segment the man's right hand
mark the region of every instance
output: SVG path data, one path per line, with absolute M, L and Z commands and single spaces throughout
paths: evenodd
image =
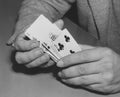
M 18 64 L 23 64 L 30 68 L 33 67 L 41 66 L 42 67 L 47 67 L 55 64 L 53 60 L 51 60 L 50 56 L 42 50 L 43 49 L 39 47 L 39 42 L 38 42 L 35 40 L 26 40 L 25 36 L 26 37 L 24 33 L 20 33 L 22 34 L 16 36 L 14 43 L 14 48 L 15 48 L 17 52 L 16 53 L 15 58 Z M 61 29 L 62 29 L 64 24 L 62 20 L 59 20 L 55 22 L 56 25 Z
M 44 52 L 39 46 L 39 42 L 38 42 L 35 40 L 25 40 L 25 34 L 23 33 L 19 35 L 16 39 L 14 43 L 14 46 L 17 51 L 15 57 L 16 60 L 18 64 L 24 64 L 28 67 L 34 67 L 47 63 L 50 59 L 49 55 L 45 53 Z

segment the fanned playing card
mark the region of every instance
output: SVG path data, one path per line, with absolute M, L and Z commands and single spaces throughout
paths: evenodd
M 41 15 L 35 20 L 35 21 L 25 32 L 25 34 L 31 38 L 33 38 L 37 39 L 37 40 L 42 42 L 46 41 L 48 45 L 50 43 L 52 42 L 50 41 L 54 41 L 59 35 L 59 33 L 60 35 L 62 31 L 55 25 L 50 22 L 45 16 Z
M 47 52 L 53 57 L 55 56 L 56 58 L 55 59 L 56 61 L 59 57 L 59 54 L 57 53 L 55 48 L 54 47 L 53 45 L 52 47 L 52 41 L 54 41 L 62 32 L 56 25 L 51 23 L 45 16 L 41 15 L 40 15 L 30 27 L 25 31 L 25 35 L 29 37 L 31 39 L 37 39 L 35 40 L 40 41 L 41 45 L 42 43 L 41 47 L 46 49 L 43 50 L 48 50 L 45 52 Z
M 67 55 L 78 52 L 79 51 L 81 51 L 81 49 L 77 42 L 76 42 L 72 36 L 67 29 L 64 29 L 57 39 L 53 42 L 53 43 L 61 57 L 67 56 Z

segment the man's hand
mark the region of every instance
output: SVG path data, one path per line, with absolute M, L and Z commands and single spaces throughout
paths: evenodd
M 57 64 L 57 66 L 63 68 L 61 72 L 58 73 L 59 77 L 61 77 L 61 79 L 64 83 L 72 85 L 82 86 L 88 89 L 89 89 L 100 92 L 105 93 L 115 93 L 120 91 L 120 56 L 112 50 L 108 48 L 102 47 L 93 47 L 82 45 L 81 46 L 81 47 L 83 50 L 74 54 L 69 55 L 61 59 Z
M 46 67 L 50 66 L 54 64 L 54 61 L 51 60 L 49 55 L 47 53 L 43 53 L 45 52 L 39 47 L 39 43 L 35 40 L 26 40 L 25 37 L 26 37 L 24 33 L 23 33 L 19 35 L 18 35 L 15 40 L 14 42 L 14 46 L 17 51 L 15 57 L 15 58 L 17 62 L 17 63 L 26 65 L 28 67 L 34 67 L 39 66 Z M 63 26 L 63 24 L 64 24 L 62 20 L 58 20 L 60 21 L 56 21 L 55 23 L 61 30 Z

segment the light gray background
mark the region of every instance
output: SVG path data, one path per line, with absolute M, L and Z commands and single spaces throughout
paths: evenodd
M 21 0 L 0 0 L 0 97 L 119 97 L 120 95 L 120 94 L 111 95 L 107 96 L 100 95 L 92 93 L 89 92 L 84 90 L 78 89 L 73 89 L 64 85 L 57 81 L 49 74 L 38 74 L 33 76 L 31 75 L 26 75 L 21 73 L 17 73 L 12 70 L 11 67 L 11 63 L 9 59 L 11 48 L 6 46 L 5 44 L 12 32 L 12 28 L 13 28 L 16 15 L 17 12 L 20 5 Z

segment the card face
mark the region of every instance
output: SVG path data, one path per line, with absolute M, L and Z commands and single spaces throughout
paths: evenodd
M 43 41 L 47 43 L 47 44 L 51 42 L 52 41 L 53 41 L 57 38 L 59 34 L 61 34 L 62 31 L 55 25 L 50 22 L 45 16 L 41 15 L 40 15 L 32 25 L 26 30 L 25 35 L 26 35 L 32 39 L 34 38 L 38 40 L 39 41 L 43 42 Z
M 63 57 L 70 54 L 75 53 L 79 51 L 81 51 L 81 49 L 77 42 L 76 42 L 72 36 L 67 29 L 64 29 L 57 39 L 53 42 L 54 45 L 59 53 L 61 57 Z

